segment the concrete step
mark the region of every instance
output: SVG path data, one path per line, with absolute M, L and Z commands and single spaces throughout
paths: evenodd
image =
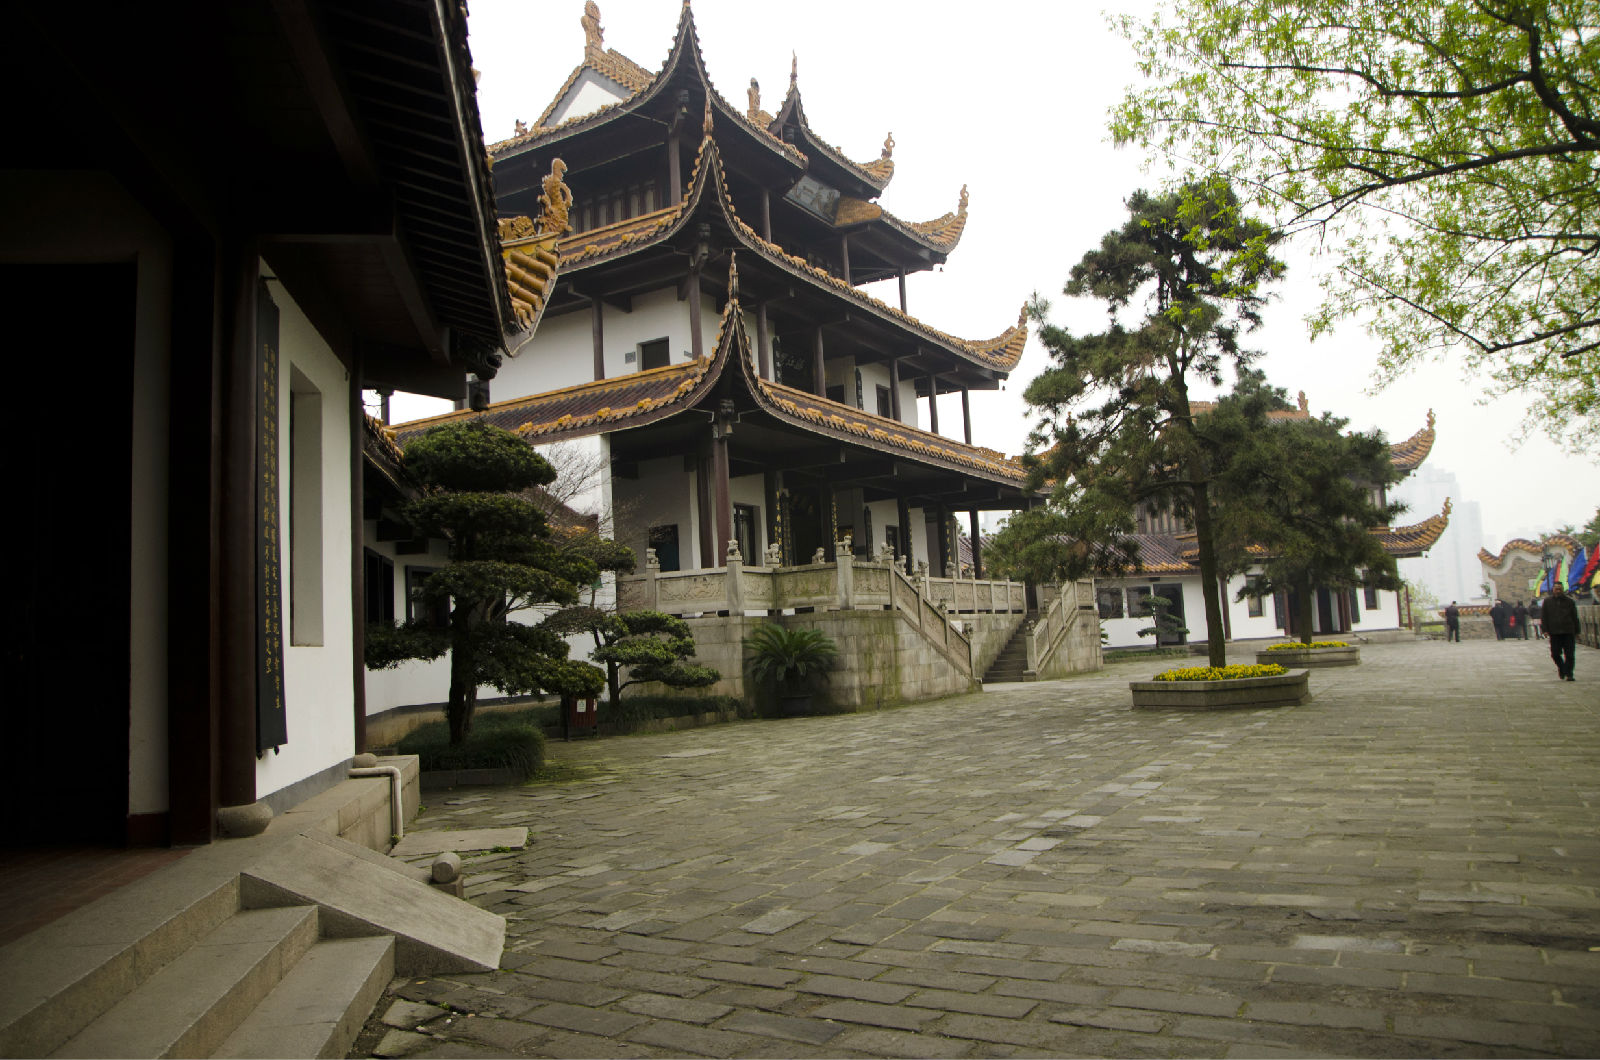
M 0 949 L 0 1057 L 35 1057 L 48 1055 L 180 954 L 239 912 L 240 888 L 237 876 L 185 875 L 168 872 L 149 877 Z
M 394 939 L 390 936 L 322 940 L 310 949 L 213 1055 L 228 1058 L 335 1058 L 345 1056 L 394 973 Z
M 252 1009 L 282 980 L 285 974 L 318 939 L 318 914 L 314 906 L 240 910 L 144 981 L 49 1055 L 57 1057 L 153 1057 L 210 1055 L 241 1024 Z

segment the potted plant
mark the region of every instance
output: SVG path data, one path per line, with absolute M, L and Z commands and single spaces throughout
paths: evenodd
M 745 644 L 750 656 L 750 672 L 756 683 L 770 683 L 775 687 L 781 712 L 785 717 L 810 713 L 812 686 L 816 677 L 827 679 L 829 669 L 838 653 L 834 641 L 819 629 L 807 627 L 788 628 L 771 622 L 756 627 L 746 638 Z
M 1199 666 L 1170 669 L 1157 674 L 1148 681 L 1130 682 L 1134 709 L 1208 710 L 1241 707 L 1262 707 L 1300 704 L 1310 698 L 1307 669 L 1292 670 L 1277 664 L 1237 665 L 1219 667 Z

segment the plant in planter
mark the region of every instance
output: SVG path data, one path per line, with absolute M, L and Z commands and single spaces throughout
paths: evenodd
M 819 629 L 804 627 L 793 628 L 767 623 L 757 627 L 746 637 L 745 644 L 750 656 L 750 672 L 756 682 L 771 685 L 775 688 L 781 711 L 786 717 L 810 713 L 812 689 L 817 679 L 827 680 L 828 672 L 838 653 L 835 642 Z
M 1148 681 L 1130 683 L 1134 709 L 1202 710 L 1289 705 L 1303 702 L 1310 696 L 1306 670 L 1291 670 L 1281 665 L 1269 664 L 1183 667 L 1160 672 Z
M 1257 663 L 1282 662 L 1286 665 L 1303 666 L 1332 666 L 1355 665 L 1360 662 L 1360 649 L 1343 641 L 1319 641 L 1303 643 L 1297 641 L 1272 645 L 1256 653 Z

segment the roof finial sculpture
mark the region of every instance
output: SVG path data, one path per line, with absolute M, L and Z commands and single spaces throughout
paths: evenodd
M 514 123 L 514 134 L 517 136 L 525 135 L 528 131 L 527 125 L 520 119 L 516 119 Z
M 1451 500 L 1448 496 L 1444 502 L 1442 514 L 1447 520 L 1452 510 L 1452 504 Z
M 705 101 L 702 130 L 705 137 L 711 137 L 713 130 L 713 112 L 711 99 L 711 95 L 708 91 Z
M 1435 412 L 1430 408 L 1427 415 L 1427 425 L 1428 429 L 1433 429 L 1435 426 Z
M 891 158 L 893 149 L 895 145 L 895 141 L 891 130 L 888 134 L 884 143 L 881 158 L 886 160 Z
M 600 12 L 594 0 L 586 0 L 584 7 L 584 15 L 579 19 L 585 34 L 585 56 L 587 60 L 599 59 L 603 54 L 603 28 L 600 22 Z
M 963 184 L 959 197 L 958 214 L 963 216 L 967 213 L 969 202 L 969 193 L 967 185 Z
M 1298 391 L 1298 407 L 1300 412 L 1304 413 L 1308 413 L 1308 402 L 1305 390 Z
M 793 91 L 797 86 L 797 53 L 792 51 L 790 81 L 790 90 Z
M 570 189 L 564 184 L 562 177 L 567 167 L 561 158 L 552 159 L 551 171 L 542 181 L 543 191 L 539 198 L 540 212 L 537 223 L 539 232 L 543 234 L 564 234 L 570 231 L 569 214 L 573 199 Z
M 758 80 L 752 77 L 747 94 L 748 98 L 748 105 L 747 116 L 753 121 L 757 121 L 760 110 L 760 90 Z
M 730 251 L 728 298 L 729 302 L 737 302 L 739 295 L 739 283 L 736 259 L 736 252 Z

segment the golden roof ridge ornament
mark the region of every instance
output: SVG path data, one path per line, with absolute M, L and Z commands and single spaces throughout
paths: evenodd
M 1429 430 L 1434 429 L 1436 420 L 1434 410 L 1430 408 L 1427 415 L 1427 426 Z
M 747 117 L 753 122 L 758 120 L 760 112 L 760 91 L 759 84 L 756 78 L 752 77 L 747 91 L 748 103 Z
M 883 160 L 889 160 L 892 156 L 892 152 L 895 145 L 895 141 L 891 130 L 887 135 L 880 158 Z
M 792 51 L 791 55 L 790 92 L 797 90 L 797 52 Z
M 1305 413 L 1309 413 L 1307 396 L 1304 390 L 1300 390 L 1297 397 L 1298 407 L 1300 412 Z
M 543 191 L 539 197 L 540 211 L 537 223 L 539 234 L 561 235 L 572 230 L 569 220 L 569 215 L 574 196 L 561 178 L 568 167 L 561 158 L 554 158 L 551 164 L 551 171 L 542 181 Z
M 705 137 L 710 137 L 713 132 L 713 113 L 711 93 L 708 90 L 705 101 L 702 130 Z
M 589 61 L 598 60 L 604 56 L 603 29 L 600 20 L 600 12 L 595 0 L 586 0 L 580 22 L 585 34 L 585 59 Z

